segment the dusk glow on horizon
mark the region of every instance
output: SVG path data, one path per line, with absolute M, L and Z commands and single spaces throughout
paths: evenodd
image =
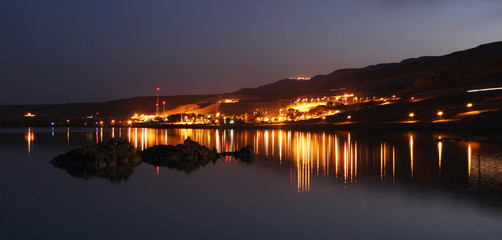
M 111 1 L 6 1 L 1 3 L 0 11 L 4 20 L 0 25 L 4 37 L 1 41 L 1 69 L 3 86 L 0 91 L 0 105 L 19 104 L 36 104 L 104 101 L 137 96 L 151 96 L 156 86 L 163 89 L 162 95 L 229 93 L 242 88 L 255 87 L 295 76 L 307 79 L 318 74 L 326 74 L 341 68 L 358 68 L 385 62 L 398 62 L 407 58 L 432 55 L 442 55 L 502 39 L 502 4 L 495 1 L 427 1 L 421 2 L 380 0 L 350 1 L 222 1 L 168 1 L 162 2 Z

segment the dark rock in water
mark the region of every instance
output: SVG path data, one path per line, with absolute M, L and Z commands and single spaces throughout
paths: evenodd
M 248 146 L 236 152 L 228 152 L 221 154 L 214 148 L 210 149 L 192 140 L 188 137 L 183 144 L 179 144 L 175 146 L 169 145 L 159 145 L 146 149 L 140 153 L 144 162 L 152 164 L 156 166 L 164 166 L 184 171 L 188 173 L 206 165 L 210 162 L 214 162 L 222 156 L 233 156 L 249 163 L 253 160 L 253 146 Z
M 71 175 L 75 177 L 87 179 L 97 177 L 110 179 L 112 181 L 116 182 L 128 179 L 128 177 L 134 173 L 137 166 L 141 163 L 141 159 L 132 145 L 130 145 L 126 139 L 113 138 L 107 141 L 73 150 L 65 154 L 62 154 L 54 158 L 51 162 L 54 166 L 65 170 Z
M 210 162 L 214 162 L 222 156 L 213 148 L 212 150 L 192 140 L 188 137 L 183 144 L 178 144 L 177 146 L 167 145 L 159 145 L 146 149 L 141 152 L 143 162 L 152 164 L 156 166 L 166 166 L 170 168 L 174 168 L 179 170 L 183 170 L 188 173 L 208 164 Z
M 236 158 L 240 159 L 244 162 L 251 163 L 253 160 L 254 158 L 253 147 L 254 146 L 248 145 L 246 146 L 240 150 L 233 152 L 226 152 L 222 153 L 222 155 L 227 156 L 232 156 Z

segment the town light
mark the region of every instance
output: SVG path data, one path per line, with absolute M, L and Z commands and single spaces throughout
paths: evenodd
M 437 114 L 438 117 L 442 117 L 443 115 L 443 111 L 438 111 Z
M 351 115 L 348 115 L 347 118 L 348 119 L 350 120 L 351 119 Z
M 414 113 L 409 113 L 409 117 L 412 118 L 414 118 Z
M 474 105 L 471 103 L 468 103 L 466 106 L 468 107 L 466 108 L 470 108 Z

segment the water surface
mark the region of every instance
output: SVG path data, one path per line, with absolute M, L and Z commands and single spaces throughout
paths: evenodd
M 414 132 L 321 132 L 274 130 L 157 129 L 130 128 L 0 128 L 0 150 L 3 166 L 0 170 L 0 212 L 0 239 L 143 239 L 149 237 L 177 239 L 314 239 L 350 238 L 355 239 L 386 239 L 390 238 L 423 239 L 500 239 L 502 233 L 502 146 L 496 142 L 437 142 L 433 140 L 452 136 L 444 133 Z M 112 137 L 126 138 L 139 150 L 159 144 L 179 144 L 189 136 L 202 144 L 220 151 L 233 151 L 253 144 L 256 157 L 251 164 L 228 157 L 189 173 L 142 163 L 127 180 L 115 181 L 105 178 L 84 179 L 71 176 L 63 170 L 54 167 L 48 162 L 54 157 L 75 148 L 107 140 Z

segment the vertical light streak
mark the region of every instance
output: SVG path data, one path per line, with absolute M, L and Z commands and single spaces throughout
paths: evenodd
M 380 178 L 381 176 L 381 182 L 383 182 L 383 160 L 384 162 L 383 157 L 384 159 L 383 153 L 384 155 L 383 150 L 383 143 L 381 143 L 380 150 L 380 166 L 381 172 L 380 176 L 381 174 Z
M 259 142 L 260 135 L 260 131 L 257 131 L 256 134 L 256 147 L 257 145 L 255 152 L 256 150 L 255 154 L 258 154 L 259 150 L 257 149 L 260 147 Z
M 141 131 L 141 140 L 140 138 L 141 142 L 141 150 L 144 150 L 145 146 L 144 145 L 144 128 L 142 128 Z
M 387 150 L 386 152 L 387 148 L 385 141 L 383 144 L 384 149 L 383 147 L 384 154 L 382 155 L 384 156 L 383 163 L 383 174 L 385 180 L 386 177 L 386 170 L 387 154 Z
M 296 143 L 296 153 L 297 153 L 295 157 L 296 158 L 297 174 L 297 178 L 298 178 L 297 182 L 298 188 L 298 192 L 302 191 L 301 190 L 301 179 L 302 177 L 300 167 L 301 169 L 300 160 L 300 147 L 298 135 L 298 132 L 296 132 L 296 139 L 295 137 Z
M 393 183 L 395 183 L 395 147 L 393 146 L 392 158 L 393 160 Z
M 355 182 L 357 182 L 357 178 L 358 164 L 358 157 L 357 153 L 358 149 L 357 146 L 357 142 L 355 142 L 354 144 L 355 146 L 354 145 L 355 150 L 354 148 L 355 155 L 354 160 L 355 158 Z
M 271 151 L 272 149 L 272 155 L 274 155 L 275 141 L 275 130 L 272 130 L 272 146 Z
M 331 153 L 332 144 L 331 135 L 328 135 L 328 145 L 326 163 L 326 175 L 329 175 L 330 169 Z M 336 134 L 335 136 L 335 142 L 336 140 Z M 335 168 L 337 167 L 335 163 Z
M 347 142 L 344 142 L 344 183 L 346 183 L 347 179 L 348 170 L 347 166 L 348 168 L 348 157 L 347 146 Z
M 413 153 L 414 146 L 414 142 L 413 135 L 410 134 L 409 142 L 410 152 L 410 165 L 411 175 L 411 179 L 413 182 L 414 174 L 414 151 Z
M 112 127 L 111 132 L 111 137 L 114 138 L 115 136 L 115 132 L 114 127 Z
M 338 137 L 339 136 L 335 135 L 335 179 L 339 180 L 338 179 L 338 173 L 339 157 L 339 142 Z
M 265 130 L 264 136 L 265 148 L 265 155 L 269 156 L 268 155 L 268 138 L 269 138 L 268 134 L 268 130 Z
M 439 170 L 439 175 L 441 175 L 442 165 L 442 142 L 438 142 L 438 160 L 439 158 L 438 165 L 439 169 L 438 172 Z
M 279 131 L 279 157 L 280 163 L 282 166 L 282 143 L 283 135 L 281 131 Z
M 291 131 L 288 131 L 287 143 L 289 143 L 286 146 L 286 153 L 287 153 L 286 157 L 291 156 L 292 152 L 291 149 L 292 151 L 291 147 L 292 147 Z
M 69 145 L 70 139 L 69 141 L 70 137 L 70 129 L 71 128 L 67 127 L 67 132 L 66 136 L 67 138 L 67 146 L 69 146 Z
M 158 145 L 158 141 L 159 137 L 158 139 L 159 131 L 158 129 L 155 129 L 154 134 L 155 141 L 155 145 L 153 146 Z M 200 144 L 200 141 L 199 142 Z
M 104 141 L 103 140 L 103 127 L 101 127 L 100 130 L 100 142 Z
M 322 151 L 324 159 L 328 158 L 327 157 L 326 154 L 327 148 L 326 150 L 325 139 L 325 134 L 323 131 L 322 140 Z M 325 166 L 323 163 L 323 168 L 325 168 Z
M 471 173 L 471 169 L 472 155 L 471 144 L 468 144 L 468 153 L 467 151 L 468 157 L 468 173 L 469 183 L 470 181 Z
M 28 127 L 28 132 L 26 136 L 27 145 L 28 149 L 28 156 L 30 156 L 32 147 L 32 143 L 34 140 L 34 133 L 32 131 L 31 127 Z
M 232 129 L 230 129 L 230 151 L 235 151 L 236 149 L 235 150 L 234 137 L 234 130 Z
M 220 139 L 219 135 L 219 131 L 220 130 L 216 129 L 216 147 L 217 151 L 221 153 Z M 256 145 L 257 147 L 255 148 L 258 148 L 258 145 Z
M 138 148 L 138 128 L 135 128 L 135 133 L 134 137 L 135 141 L 135 148 Z
M 348 142 L 349 153 L 350 159 L 350 181 L 352 184 L 353 180 L 353 174 L 354 176 L 353 172 L 354 168 L 353 167 L 354 163 L 353 165 L 353 150 L 351 142 Z M 350 141 L 350 136 L 349 139 Z
M 316 168 L 317 177 L 319 174 L 319 170 L 320 166 L 318 165 L 320 165 L 319 160 L 320 162 L 320 147 L 318 143 L 317 142 L 316 140 L 317 145 L 316 143 L 317 149 L 317 160 L 316 158 L 317 162 L 317 170 Z

